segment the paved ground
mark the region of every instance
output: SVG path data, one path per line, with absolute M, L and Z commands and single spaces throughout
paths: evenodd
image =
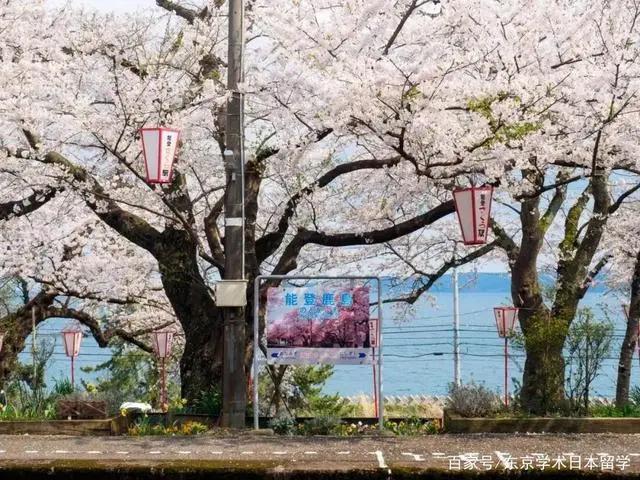
M 191 461 L 210 460 L 222 465 L 260 464 L 276 471 L 309 469 L 336 470 L 360 469 L 371 470 L 390 470 L 407 467 L 419 469 L 470 470 L 484 471 L 497 469 L 546 470 L 557 468 L 624 473 L 640 471 L 640 435 L 594 434 L 572 435 L 442 435 L 406 438 L 393 437 L 361 438 L 257 436 L 242 434 L 234 437 L 201 436 L 197 437 L 78 437 L 56 436 L 0 436 L 0 467 L 16 464 L 45 464 L 52 461 L 91 460 L 136 465 L 146 465 L 176 461 Z

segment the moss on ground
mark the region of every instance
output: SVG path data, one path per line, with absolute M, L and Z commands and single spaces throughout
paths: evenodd
M 183 480 L 262 480 L 266 479 L 291 480 L 398 480 L 421 479 L 437 480 L 498 479 L 595 479 L 640 478 L 637 474 L 579 471 L 538 470 L 528 471 L 513 471 L 493 470 L 485 472 L 471 471 L 452 471 L 440 469 L 421 469 L 391 466 L 392 473 L 390 477 L 386 469 L 336 471 L 322 470 L 308 470 L 284 471 L 277 468 L 277 462 L 266 462 L 252 461 L 232 462 L 220 460 L 185 460 L 161 462 L 100 462 L 88 460 L 63 460 L 48 462 L 7 462 L 0 466 L 0 479 L 23 480 L 55 479 L 76 480 L 153 480 L 160 479 Z

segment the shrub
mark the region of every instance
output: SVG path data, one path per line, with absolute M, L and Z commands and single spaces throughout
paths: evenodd
M 156 427 L 161 427 L 160 425 L 156 425 L 151 423 L 149 417 L 145 416 L 136 421 L 135 423 L 128 428 L 128 434 L 131 436 L 144 436 L 158 434 L 154 432 L 158 431 Z
M 355 436 L 373 434 L 377 433 L 377 425 L 364 424 L 360 421 L 356 423 L 342 423 L 337 426 L 334 430 L 334 434 L 341 436 Z
M 172 425 L 166 426 L 157 423 L 153 423 L 149 417 L 145 416 L 137 420 L 133 425 L 129 427 L 128 432 L 129 436 L 169 436 L 182 435 L 186 436 L 197 435 L 204 433 L 208 431 L 208 427 L 200 422 L 188 421 L 180 425 L 175 422 Z
M 438 428 L 434 422 L 430 421 L 426 422 L 419 418 L 415 417 L 411 417 L 397 422 L 385 421 L 385 429 L 398 436 L 412 436 L 438 433 Z
M 296 416 L 307 416 L 342 417 L 353 415 L 355 408 L 345 399 L 336 394 L 332 395 L 323 393 L 324 386 L 333 373 L 333 365 L 322 365 L 320 366 L 280 366 L 273 368 L 269 367 L 261 375 L 258 387 L 263 402 L 260 406 L 260 410 L 268 415 L 279 416 L 282 412 L 282 407 L 286 406 L 288 412 Z
M 636 385 L 631 389 L 630 394 L 630 401 L 636 406 L 640 407 L 640 386 Z
M 208 427 L 206 425 L 196 421 L 188 421 L 181 424 L 179 435 L 199 435 L 204 433 L 208 431 Z
M 193 408 L 194 413 L 211 415 L 215 416 L 219 415 L 222 409 L 222 395 L 219 388 L 213 388 L 209 390 L 200 392 Z
M 307 420 L 300 428 L 300 433 L 306 435 L 327 435 L 334 434 L 337 430 L 337 428 L 341 423 L 340 419 L 335 417 L 321 416 Z
M 445 405 L 463 417 L 484 417 L 492 415 L 499 411 L 501 407 L 500 399 L 498 395 L 484 386 L 473 382 L 465 385 L 450 384 L 448 397 Z
M 75 389 L 73 385 L 69 379 L 64 378 L 62 379 L 55 379 L 53 389 L 52 395 L 61 397 L 63 396 L 70 395 L 74 393 Z
M 281 435 L 292 435 L 295 431 L 296 424 L 295 420 L 291 417 L 283 417 L 272 418 L 269 423 L 269 428 L 273 429 L 274 433 Z

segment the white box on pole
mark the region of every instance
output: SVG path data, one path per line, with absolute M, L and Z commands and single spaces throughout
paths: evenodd
M 247 290 L 247 280 L 221 280 L 215 283 L 214 289 L 216 305 L 220 307 L 243 307 L 247 305 L 246 288 Z

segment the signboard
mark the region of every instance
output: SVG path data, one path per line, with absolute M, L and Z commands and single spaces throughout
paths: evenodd
M 376 319 L 370 319 L 369 324 L 369 333 L 370 343 L 371 347 L 376 348 L 378 345 L 378 320 Z
M 311 287 L 272 287 L 268 289 L 265 315 L 267 344 L 267 362 L 277 364 L 314 364 L 318 363 L 339 364 L 369 364 L 374 362 L 371 347 L 369 286 L 331 288 L 319 285 Z
M 373 276 L 348 276 L 260 275 L 255 278 L 253 289 L 253 335 L 253 379 L 259 378 L 262 363 L 287 365 L 332 364 L 373 365 L 374 396 L 377 407 L 378 427 L 382 431 L 384 427 L 384 404 L 382 394 L 383 359 L 381 354 L 382 300 L 382 278 Z M 260 409 L 260 389 L 253 387 L 253 421 L 255 429 L 259 429 Z M 260 341 L 266 338 L 266 358 L 262 360 L 263 348 Z M 265 280 L 281 286 L 263 288 Z M 370 298 L 370 287 L 375 284 L 374 303 Z M 307 287 L 294 286 L 300 282 L 309 282 Z M 263 318 L 265 328 L 263 337 L 260 332 Z M 370 312 L 376 313 L 377 319 L 370 318 Z

